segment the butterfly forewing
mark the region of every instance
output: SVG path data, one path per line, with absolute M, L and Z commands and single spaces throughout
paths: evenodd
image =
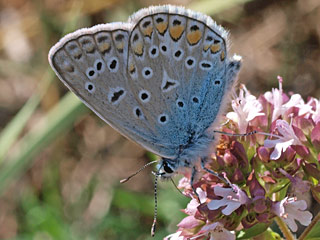
M 156 137 L 152 131 L 147 121 L 140 122 L 144 117 L 140 108 L 132 108 L 132 106 L 139 106 L 128 86 L 127 72 L 128 30 L 129 27 L 120 29 L 116 26 L 107 24 L 98 26 L 88 29 L 83 29 L 65 37 L 55 46 L 50 51 L 49 58 L 51 65 L 64 84 L 71 90 L 88 106 L 101 118 L 129 138 L 139 143 L 148 149 L 158 154 L 160 153 L 153 149 L 161 150 L 161 146 L 153 146 Z

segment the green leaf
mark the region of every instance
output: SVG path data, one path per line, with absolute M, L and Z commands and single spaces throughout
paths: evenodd
M 270 224 L 260 223 L 259 223 L 248 229 L 242 230 L 237 234 L 237 239 L 246 239 L 254 237 L 261 234 L 268 229 L 269 225 Z
M 31 98 L 27 101 L 21 109 L 2 131 L 0 135 L 0 164 L 2 163 L 12 145 L 16 141 L 30 118 L 39 104 L 42 97 L 50 85 L 52 81 L 53 77 L 53 72 L 50 77 L 48 71 L 47 71 L 39 87 L 41 94 L 33 94 Z
M 320 238 L 320 222 L 317 222 L 313 227 L 312 229 L 305 239 L 311 239 L 315 240 L 315 239 L 319 240 Z

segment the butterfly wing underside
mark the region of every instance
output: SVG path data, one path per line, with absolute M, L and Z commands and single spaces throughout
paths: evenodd
M 101 118 L 124 135 L 151 151 L 163 157 L 174 158 L 177 154 L 179 146 L 185 142 L 193 130 L 200 132 L 212 124 L 218 113 L 220 105 L 225 96 L 225 92 L 232 83 L 226 81 L 226 54 L 225 31 L 218 27 L 209 17 L 176 7 L 168 6 L 164 7 L 151 7 L 140 11 L 133 16 L 128 23 L 116 23 L 99 25 L 91 28 L 79 30 L 64 37 L 50 50 L 49 59 L 51 65 L 61 81 Z M 214 83 L 219 80 L 219 84 Z

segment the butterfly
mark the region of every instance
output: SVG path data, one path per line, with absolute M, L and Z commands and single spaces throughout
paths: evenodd
M 208 16 L 177 6 L 166 5 L 144 8 L 132 15 L 126 23 L 119 22 L 103 24 L 78 30 L 62 38 L 49 52 L 49 62 L 59 79 L 87 105 L 96 114 L 107 123 L 126 137 L 139 144 L 146 149 L 161 157 L 156 175 L 165 178 L 170 178 L 173 174 L 192 169 L 191 186 L 193 181 L 197 164 L 201 163 L 202 168 L 209 171 L 205 166 L 206 159 L 213 151 L 218 138 L 216 129 L 235 84 L 241 64 L 241 56 L 228 57 L 228 33 Z

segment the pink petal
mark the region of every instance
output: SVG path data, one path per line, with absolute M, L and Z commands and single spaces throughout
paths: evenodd
M 270 159 L 275 160 L 279 159 L 281 155 L 282 151 L 282 147 L 280 143 L 278 143 L 275 147 L 273 152 L 271 153 L 270 158 Z
M 227 113 L 226 117 L 236 123 L 238 123 L 239 117 L 238 119 L 238 115 L 234 112 L 230 112 L 228 113 Z
M 309 211 L 302 211 L 304 212 L 300 212 L 299 217 L 299 219 L 297 219 L 302 225 L 307 226 L 310 224 L 313 216 Z
M 222 211 L 222 213 L 225 215 L 229 215 L 241 206 L 241 203 L 240 202 L 230 201 L 226 207 L 226 209 L 225 207 Z
M 277 145 L 277 144 L 282 142 L 282 139 L 277 139 L 273 140 L 267 139 L 264 141 L 264 146 L 268 148 L 271 148 Z
M 284 220 L 292 231 L 295 232 L 296 232 L 298 228 L 296 223 L 295 223 L 294 219 L 287 217 L 289 218 L 284 219 Z
M 234 234 L 229 231 L 225 229 L 221 230 L 223 231 L 215 231 L 211 233 L 210 240 L 234 240 L 236 239 Z
M 292 139 L 288 141 L 286 141 L 281 143 L 282 151 L 285 152 L 289 146 L 291 146 L 294 142 L 294 140 Z
M 215 186 L 217 187 L 214 187 L 214 192 L 217 196 L 226 197 L 230 195 L 232 195 L 233 191 L 231 188 L 224 188 L 219 186 Z
M 276 121 L 276 125 L 279 132 L 279 133 L 285 137 L 290 137 L 295 135 L 293 130 L 291 126 L 289 125 L 287 121 L 279 119 L 279 120 Z
M 228 202 L 225 200 L 211 200 L 207 205 L 207 206 L 209 209 L 210 210 L 215 210 L 223 206 L 227 205 Z
M 298 200 L 300 201 L 295 201 L 290 203 L 290 207 L 291 206 L 295 209 L 303 210 L 307 209 L 307 205 L 306 201 L 302 200 Z
M 222 225 L 218 222 L 214 222 L 214 223 L 207 225 L 206 225 L 203 227 L 202 228 L 200 231 L 200 233 L 206 232 L 213 231 L 215 230 L 217 226 Z
M 194 218 L 194 216 L 189 216 L 185 218 L 177 225 L 177 226 L 181 228 L 190 229 L 191 229 L 198 226 L 199 224 L 200 226 L 200 221 Z

